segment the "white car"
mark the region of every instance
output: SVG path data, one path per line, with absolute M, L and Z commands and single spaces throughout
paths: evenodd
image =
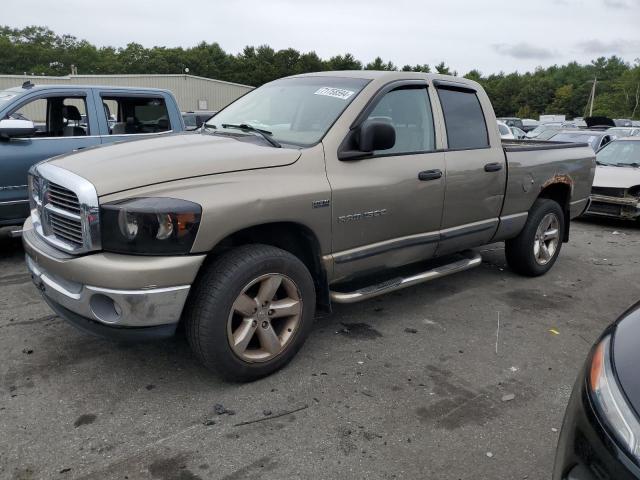
M 510 139 L 512 140 L 516 138 L 509 127 L 505 122 L 498 120 L 497 123 L 499 132 L 502 139 Z
M 629 137 L 621 140 L 617 140 L 610 143 L 597 152 L 596 158 L 597 166 L 593 182 L 590 206 L 586 214 L 612 217 L 635 220 L 640 218 L 640 137 Z
M 526 138 L 526 132 L 517 127 L 513 126 L 509 128 L 512 134 L 513 134 L 515 139 L 521 140 Z
M 640 127 L 613 127 L 606 130 L 607 133 L 617 138 L 629 137 L 634 136 L 640 136 Z

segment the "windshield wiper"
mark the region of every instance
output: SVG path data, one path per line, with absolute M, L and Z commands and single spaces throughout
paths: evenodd
M 263 137 L 266 140 L 273 146 L 277 148 L 282 148 L 282 145 L 271 137 L 273 134 L 272 132 L 254 127 L 248 124 L 222 124 L 221 126 L 224 128 L 232 128 L 239 129 L 245 131 L 257 133 Z
M 616 166 L 623 167 L 629 167 L 640 168 L 640 163 L 634 162 L 630 163 L 617 163 Z

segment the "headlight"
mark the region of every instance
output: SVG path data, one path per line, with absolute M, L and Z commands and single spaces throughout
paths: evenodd
M 28 179 L 28 185 L 29 199 L 31 203 L 31 207 L 35 208 L 36 204 L 41 204 L 41 183 L 40 178 L 29 172 Z
M 589 377 L 589 390 L 594 404 L 601 417 L 615 437 L 621 442 L 624 447 L 636 460 L 640 460 L 640 424 L 619 386 L 613 371 L 611 356 L 611 335 L 607 335 L 597 346 L 592 359 Z
M 201 206 L 189 201 L 170 198 L 151 198 L 139 198 L 105 204 L 101 206 L 101 220 L 102 246 L 105 251 L 146 255 L 188 254 L 194 242 L 201 218 Z

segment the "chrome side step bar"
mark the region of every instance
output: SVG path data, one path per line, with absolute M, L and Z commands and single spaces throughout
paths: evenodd
M 384 294 L 402 289 L 476 267 L 480 265 L 482 261 L 481 255 L 472 251 L 460 252 L 465 258 L 407 277 L 399 277 L 376 284 L 362 288 L 353 292 L 344 292 L 330 291 L 330 296 L 331 300 L 337 303 L 354 303 L 365 300 Z

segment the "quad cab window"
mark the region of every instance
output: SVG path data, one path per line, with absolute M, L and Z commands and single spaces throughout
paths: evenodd
M 35 124 L 37 131 L 33 138 L 70 137 L 90 136 L 86 104 L 86 99 L 82 97 L 61 97 L 38 98 L 22 105 L 8 115 L 9 118 L 19 120 L 30 120 Z
M 167 107 L 163 97 L 148 97 L 102 96 L 103 108 L 109 127 L 109 135 L 127 135 L 160 133 L 170 131 L 171 127 Z
M 400 88 L 387 93 L 374 108 L 367 120 L 379 120 L 388 122 L 394 127 L 396 134 L 396 143 L 391 149 L 373 153 L 388 155 L 431 151 L 435 149 L 435 135 L 432 111 L 428 93 L 426 88 Z
M 489 144 L 488 132 L 483 111 L 476 93 L 472 90 L 438 87 L 438 93 L 444 116 L 449 149 L 457 149 L 461 150 L 487 148 Z

